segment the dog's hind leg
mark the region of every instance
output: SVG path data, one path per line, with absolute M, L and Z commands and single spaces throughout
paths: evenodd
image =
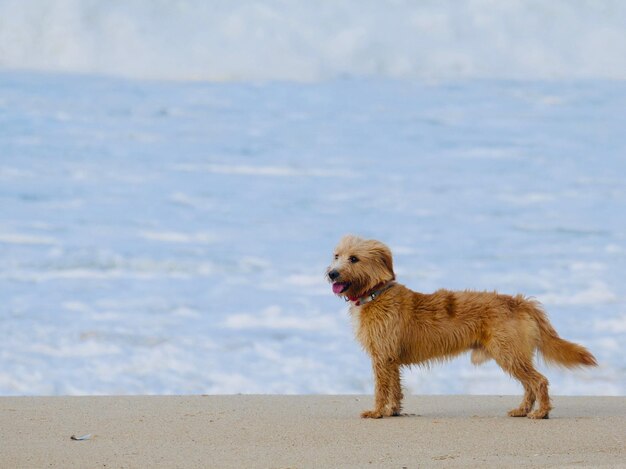
M 535 394 L 532 388 L 528 384 L 522 383 L 524 387 L 525 393 L 522 402 L 518 408 L 513 409 L 508 412 L 508 416 L 515 417 L 526 417 L 531 411 L 535 403 L 536 399 Z
M 519 407 L 511 410 L 508 415 L 514 417 L 528 416 L 529 418 L 538 419 L 547 418 L 551 407 L 548 392 L 548 380 L 534 368 L 531 360 L 523 359 L 505 360 L 501 361 L 496 359 L 499 365 L 506 371 L 521 382 L 524 387 L 525 391 L 524 397 Z M 531 412 L 536 399 L 539 401 L 537 410 Z
M 532 355 L 521 354 L 519 350 L 513 350 L 508 347 L 500 347 L 495 343 L 491 342 L 488 347 L 488 350 L 502 369 L 521 382 L 525 391 L 524 397 L 519 407 L 511 410 L 508 415 L 514 417 L 519 417 L 528 416 L 529 418 L 538 419 L 548 418 L 551 407 L 548 392 L 548 380 L 534 368 L 532 361 Z M 536 400 L 539 401 L 537 410 L 531 412 Z
M 532 419 L 546 419 L 549 417 L 549 413 L 552 408 L 548 392 L 548 380 L 541 374 L 535 371 L 537 377 L 533 383 L 533 389 L 538 401 L 538 407 L 535 411 L 528 414 L 528 417 Z

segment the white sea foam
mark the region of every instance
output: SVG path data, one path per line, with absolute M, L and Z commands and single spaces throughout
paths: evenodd
M 608 319 L 597 320 L 595 324 L 596 330 L 603 331 L 608 331 L 616 333 L 626 333 L 626 313 L 620 316 Z
M 32 392 L 33 389 L 38 389 L 39 393 L 46 393 L 51 394 L 54 390 L 50 384 L 45 383 L 44 375 L 38 370 L 31 371 L 26 369 L 21 369 L 18 371 L 13 370 L 12 373 L 8 373 L 0 371 L 0 388 L 1 388 L 15 395 L 26 395 Z
M 198 311 L 192 308 L 181 306 L 180 307 L 176 307 L 172 312 L 173 315 L 184 318 L 191 318 L 196 319 L 201 318 L 201 313 Z
M 273 329 L 287 329 L 312 331 L 319 330 L 331 330 L 336 324 L 335 318 L 328 315 L 304 318 L 300 315 L 294 315 L 284 314 L 281 307 L 277 306 L 271 306 L 258 313 L 252 314 L 246 313 L 232 314 L 227 317 L 224 323 L 225 327 L 236 329 L 262 328 Z
M 21 169 L 9 167 L 3 166 L 5 167 L 0 167 L 0 180 L 11 180 L 31 178 L 33 175 L 33 173 L 29 171 Z M 0 106 L 2 106 L 2 102 L 0 99 Z
M 191 196 L 182 192 L 177 192 L 170 195 L 169 199 L 174 203 L 183 206 L 189 207 L 195 209 L 210 211 L 215 209 L 217 205 L 213 200 L 205 198 Z
M 146 280 L 162 277 L 163 273 L 134 271 L 119 269 L 99 270 L 89 269 L 64 269 L 62 270 L 38 271 L 17 271 L 0 273 L 0 278 L 28 282 L 43 282 L 63 280 L 102 280 L 123 279 Z M 171 272 L 166 275 L 172 278 L 186 278 L 187 274 L 179 272 Z
M 611 303 L 616 301 L 617 297 L 604 282 L 595 279 L 589 286 L 581 290 L 568 293 L 549 293 L 538 295 L 538 299 L 543 303 L 547 305 L 593 305 Z
M 347 172 L 340 172 L 318 169 L 274 166 L 229 165 L 208 164 L 204 165 L 190 164 L 179 164 L 172 168 L 179 171 L 196 172 L 203 172 L 215 174 L 234 175 L 257 176 L 288 177 L 306 176 L 321 177 L 354 177 L 354 174 Z
M 57 240 L 50 237 L 33 235 L 16 233 L 0 233 L 0 243 L 12 244 L 35 245 L 53 245 L 57 244 Z
M 120 348 L 112 344 L 104 344 L 91 341 L 86 341 L 73 344 L 61 344 L 53 345 L 41 343 L 33 344 L 31 348 L 31 352 L 46 355 L 49 357 L 82 357 L 100 357 L 108 355 L 121 353 Z
M 128 259 L 113 265 L 98 265 L 91 267 L 52 266 L 47 269 L 36 270 L 16 268 L 4 271 L 0 270 L 0 278 L 10 280 L 29 282 L 42 282 L 72 280 L 113 280 L 118 279 L 147 280 L 163 278 L 182 279 L 197 277 L 205 277 L 211 275 L 214 271 L 212 264 L 207 262 L 192 262 L 158 261 L 147 259 Z
M 324 280 L 321 274 L 314 275 L 314 274 L 295 274 L 285 277 L 282 281 L 293 286 L 306 287 L 327 287 L 328 285 Z
M 64 301 L 61 306 L 69 311 L 80 313 L 90 313 L 94 310 L 92 307 L 82 302 L 78 301 Z
M 0 67 L 113 74 L 145 78 L 231 80 L 289 80 L 312 81 L 349 75 L 423 79 L 492 77 L 517 79 L 590 77 L 619 79 L 626 76 L 626 4 L 618 0 L 577 1 L 555 0 L 549 2 L 514 0 L 504 2 L 495 0 L 419 2 L 349 0 L 338 2 L 321 2 L 266 0 L 262 2 L 239 0 L 224 2 L 206 2 L 201 0 L 110 2 L 95 0 L 70 0 L 51 2 L 44 0 L 1 0 L 0 5 Z
M 215 242 L 216 238 L 212 235 L 207 233 L 166 232 L 148 231 L 143 231 L 138 234 L 146 240 L 173 243 L 180 243 L 184 244 L 191 243 L 206 244 Z
M 542 204 L 554 201 L 556 197 L 552 194 L 540 193 L 524 193 L 520 194 L 504 194 L 499 197 L 504 202 L 509 203 L 513 205 L 524 206 L 528 206 L 538 204 Z
M 289 275 L 283 278 L 278 282 L 271 280 L 260 283 L 260 287 L 264 290 L 275 292 L 279 292 L 287 287 L 291 290 L 298 291 L 301 296 L 312 296 L 329 295 L 330 287 L 321 272 L 317 274 L 297 274 Z

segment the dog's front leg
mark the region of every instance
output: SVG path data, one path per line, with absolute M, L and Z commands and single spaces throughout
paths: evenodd
M 400 408 L 400 404 L 397 400 L 398 396 L 395 390 L 400 387 L 399 365 L 392 360 L 376 359 L 372 361 L 375 380 L 375 408 L 370 411 L 365 411 L 361 413 L 361 418 L 381 418 L 399 414 Z

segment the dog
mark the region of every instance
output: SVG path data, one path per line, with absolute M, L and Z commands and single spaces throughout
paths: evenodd
M 333 260 L 326 272 L 326 277 L 332 284 L 332 291 L 349 302 L 357 339 L 371 358 L 375 381 L 375 407 L 360 414 L 364 418 L 380 418 L 400 415 L 403 396 L 400 381 L 400 367 L 408 365 L 424 365 L 451 358 L 470 350 L 472 362 L 477 365 L 492 359 L 506 372 L 521 382 L 524 388 L 524 396 L 520 406 L 508 412 L 509 416 L 536 419 L 548 419 L 551 406 L 548 390 L 548 380 L 534 368 L 533 361 L 535 351 L 539 351 L 547 362 L 570 368 L 581 366 L 598 366 L 595 357 L 584 347 L 560 338 L 538 302 L 518 294 L 514 296 L 492 292 L 439 290 L 429 294 L 415 292 L 396 282 L 391 251 L 386 245 L 379 241 L 348 235 L 342 238 L 335 250 Z

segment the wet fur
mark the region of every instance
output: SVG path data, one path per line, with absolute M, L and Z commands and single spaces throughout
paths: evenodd
M 493 358 L 503 370 L 521 382 L 525 392 L 521 405 L 507 414 L 516 417 L 526 416 L 535 419 L 547 418 L 551 409 L 547 379 L 534 368 L 533 360 L 536 351 L 540 351 L 547 362 L 569 367 L 597 365 L 594 356 L 582 346 L 561 339 L 549 322 L 545 313 L 538 302 L 520 295 L 513 296 L 489 292 L 439 290 L 430 294 L 415 292 L 400 284 L 396 284 L 368 303 L 359 306 L 357 300 L 377 288 L 395 279 L 391 250 L 379 241 L 346 236 L 340 242 L 335 251 L 335 259 L 327 271 L 336 274 L 335 282 L 349 282 L 349 287 L 340 294 L 351 299 L 350 312 L 353 318 L 357 338 L 371 358 L 375 380 L 375 409 L 362 412 L 363 418 L 376 418 L 400 415 L 402 396 L 400 380 L 400 367 L 406 365 L 421 365 L 453 357 L 472 349 L 472 362 L 477 365 Z

